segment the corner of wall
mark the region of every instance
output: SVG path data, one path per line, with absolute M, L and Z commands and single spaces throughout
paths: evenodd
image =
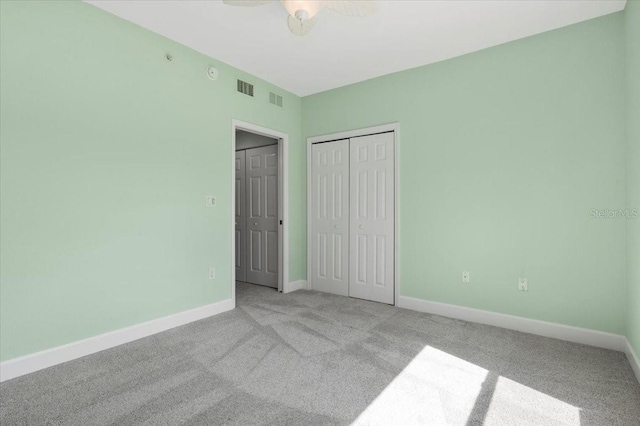
M 626 50 L 625 60 L 626 84 L 626 139 L 627 143 L 626 162 L 626 184 L 627 208 L 631 215 L 626 224 L 626 245 L 627 264 L 626 273 L 627 285 L 626 328 L 625 332 L 630 346 L 636 354 L 634 358 L 637 365 L 637 354 L 640 354 L 640 264 L 638 260 L 640 256 L 640 122 L 637 118 L 640 114 L 640 68 L 640 1 L 628 1 L 624 13 L 624 27 Z

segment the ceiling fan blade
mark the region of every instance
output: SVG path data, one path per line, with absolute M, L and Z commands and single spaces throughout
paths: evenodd
M 323 0 L 322 2 L 325 7 L 341 14 L 354 17 L 366 17 L 374 14 L 378 8 L 377 2 L 374 0 Z
M 269 3 L 272 0 L 223 0 L 223 3 L 227 5 L 234 6 L 249 7 L 258 6 Z
M 315 17 L 301 21 L 293 16 L 289 15 L 288 18 L 288 26 L 292 33 L 298 36 L 303 36 L 309 33 L 310 30 L 314 27 L 316 23 L 316 19 Z

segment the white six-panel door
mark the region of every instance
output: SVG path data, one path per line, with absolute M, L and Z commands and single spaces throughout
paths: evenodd
M 310 227 L 310 270 L 311 289 L 390 304 L 394 304 L 395 282 L 395 132 L 389 132 L 329 142 L 311 144 Z
M 349 262 L 350 269 L 349 296 L 390 304 L 394 304 L 394 155 L 394 133 L 383 133 L 375 135 L 350 138 L 350 239 Z
M 241 281 L 246 281 L 246 247 L 247 243 L 246 228 L 246 183 L 245 174 L 246 156 L 245 151 L 237 151 L 235 155 L 235 198 L 235 258 L 236 280 Z
M 313 214 L 311 224 L 311 269 L 310 273 L 311 287 L 315 290 L 333 293 L 347 296 L 349 292 L 349 176 L 349 139 L 312 145 L 312 172 L 311 179 L 312 195 L 311 206 Z
M 278 145 L 272 145 L 263 147 L 246 150 L 246 204 L 247 220 L 247 256 L 246 281 L 248 282 L 277 288 L 278 248 Z

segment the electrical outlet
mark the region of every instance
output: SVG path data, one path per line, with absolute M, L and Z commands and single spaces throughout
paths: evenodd
M 521 291 L 528 291 L 528 279 L 526 278 L 519 278 L 518 281 L 518 290 Z
M 212 207 L 216 205 L 216 199 L 214 196 L 208 195 L 206 196 L 205 197 L 205 206 L 208 207 Z
M 462 274 L 462 282 L 465 283 L 470 283 L 470 273 L 467 271 L 463 271 Z
M 216 268 L 209 268 L 208 279 L 210 280 L 214 280 L 216 278 L 215 269 Z

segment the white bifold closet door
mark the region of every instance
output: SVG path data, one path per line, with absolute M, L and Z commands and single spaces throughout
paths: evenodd
M 246 180 L 245 175 L 246 171 L 246 151 L 237 151 L 235 154 L 235 243 L 235 258 L 236 280 L 246 282 L 246 248 L 247 244 L 246 225 Z
M 349 240 L 349 139 L 316 144 L 312 145 L 312 195 L 311 204 L 312 212 L 311 235 L 311 271 L 312 289 L 347 296 L 349 292 L 349 254 L 348 250 Z
M 252 283 L 278 288 L 278 148 L 277 144 L 246 150 L 246 193 L 247 252 L 246 281 Z
M 384 133 L 375 135 L 350 138 L 350 238 L 349 263 L 350 267 L 349 296 L 390 304 L 394 304 L 394 190 L 394 133 Z
M 329 142 L 313 144 L 311 148 L 311 250 L 310 275 L 312 289 L 390 304 L 394 304 L 395 233 L 394 229 L 395 219 L 394 132 L 379 134 Z

